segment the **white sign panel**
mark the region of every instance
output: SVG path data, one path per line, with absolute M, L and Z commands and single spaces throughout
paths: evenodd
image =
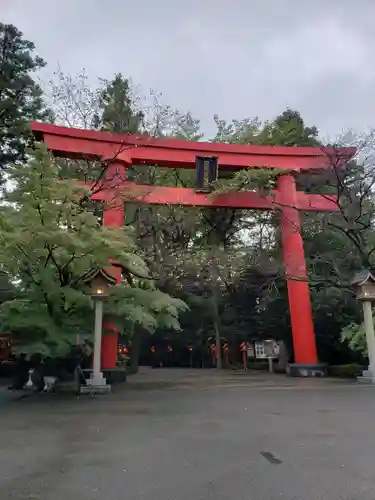
M 265 351 L 265 347 L 263 342 L 255 342 L 255 357 L 258 359 L 263 359 L 267 358 L 266 352 Z

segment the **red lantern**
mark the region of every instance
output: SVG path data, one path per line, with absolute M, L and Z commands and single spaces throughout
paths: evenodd
M 243 341 L 242 343 L 241 341 L 240 348 L 241 352 L 247 351 L 247 349 L 248 343 Z
M 242 351 L 243 359 L 243 365 L 245 372 L 247 369 L 247 352 L 249 345 L 249 343 L 247 342 L 241 342 L 240 347 L 241 353 Z
M 223 349 L 225 357 L 225 362 L 227 366 L 229 363 L 229 348 L 228 343 L 226 343 L 223 345 Z

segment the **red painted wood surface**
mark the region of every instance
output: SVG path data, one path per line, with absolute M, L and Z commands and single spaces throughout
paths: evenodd
M 327 149 L 323 150 L 319 147 L 293 147 L 238 145 L 204 142 L 198 142 L 175 139 L 158 139 L 127 134 L 117 134 L 88 130 L 74 129 L 36 122 L 31 122 L 32 131 L 37 138 L 45 141 L 49 149 L 59 156 L 74 157 L 85 157 L 114 158 L 118 162 L 153 165 L 181 168 L 195 168 L 195 156 L 217 156 L 220 169 L 230 169 L 254 167 L 268 167 L 298 171 L 309 169 L 327 169 L 334 163 L 343 163 L 352 157 L 355 153 L 355 148 Z
M 284 267 L 286 275 L 293 340 L 295 359 L 296 364 L 318 364 L 317 352 L 307 273 L 301 231 L 300 215 L 297 209 L 293 207 L 297 201 L 297 195 L 294 176 L 289 175 L 279 177 L 278 186 L 281 200 L 285 200 L 281 212 L 281 218 L 282 240 Z
M 131 182 L 125 182 L 111 189 L 106 187 L 105 183 L 84 184 L 93 192 L 92 199 L 106 201 L 115 205 L 121 204 L 121 200 L 136 203 L 162 205 L 170 205 L 191 206 L 213 208 L 218 207 L 269 210 L 277 210 L 282 208 L 283 201 L 281 200 L 280 193 L 276 190 L 267 196 L 254 192 L 238 192 L 226 193 L 215 196 L 199 193 L 190 188 L 139 185 Z M 297 209 L 304 211 L 323 211 L 332 212 L 338 210 L 336 196 L 327 196 L 297 192 Z

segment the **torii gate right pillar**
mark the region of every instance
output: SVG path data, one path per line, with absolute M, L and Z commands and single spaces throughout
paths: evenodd
M 301 229 L 300 216 L 297 206 L 297 195 L 295 179 L 292 174 L 280 176 L 278 183 L 278 190 L 280 194 L 281 226 L 284 267 L 286 275 L 294 352 L 295 364 L 290 366 L 290 374 L 298 376 L 320 376 L 325 375 L 324 365 L 318 363 L 317 351 L 308 281 Z

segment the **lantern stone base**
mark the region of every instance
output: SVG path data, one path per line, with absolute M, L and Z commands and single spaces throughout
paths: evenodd
M 127 378 L 127 370 L 123 367 L 117 367 L 115 368 L 106 368 L 102 369 L 102 373 L 108 384 L 112 385 L 123 382 L 126 382 Z M 86 380 L 88 380 L 92 373 L 92 369 L 85 369 L 81 371 L 84 375 Z
M 367 369 L 369 370 L 364 370 L 361 376 L 357 377 L 357 381 L 360 383 L 365 384 L 375 384 L 375 374 L 373 370 Z
M 80 394 L 107 394 L 111 393 L 111 386 L 107 384 L 108 385 L 102 386 L 95 386 L 85 385 L 80 387 Z
M 111 392 L 111 386 L 107 382 L 106 378 L 104 378 L 102 373 L 98 374 L 100 375 L 94 376 L 92 375 L 90 378 L 86 379 L 86 384 L 81 386 L 80 392 L 83 394 L 105 394 Z
M 323 377 L 327 375 L 327 366 L 324 364 L 289 364 L 287 368 L 287 374 L 294 377 Z

